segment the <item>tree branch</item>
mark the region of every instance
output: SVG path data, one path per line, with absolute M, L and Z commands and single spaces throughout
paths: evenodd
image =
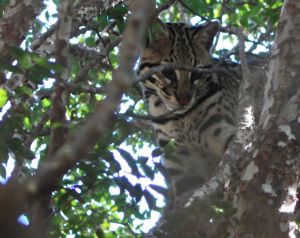
M 65 85 L 69 79 L 69 73 L 70 69 L 69 60 L 69 42 L 72 24 L 72 17 L 70 14 L 73 0 L 65 0 L 60 3 L 59 8 L 59 19 L 55 34 L 55 55 L 56 63 L 63 67 L 60 71 L 56 73 L 56 80 L 54 86 L 54 92 L 52 95 L 52 107 L 50 111 L 51 130 L 49 147 L 47 156 L 45 161 L 51 161 L 53 156 L 62 145 L 64 143 L 67 133 L 67 129 L 65 125 L 66 121 L 66 115 L 65 105 L 63 99 L 63 94 L 65 89 Z M 32 226 L 41 234 L 46 234 L 49 224 L 49 220 L 47 219 L 52 212 L 51 205 L 51 191 L 49 191 L 37 199 L 33 206 L 33 211 Z
M 120 65 L 113 75 L 113 80 L 109 85 L 106 99 L 100 102 L 95 112 L 83 126 L 78 129 L 77 133 L 70 137 L 64 145 L 48 160 L 41 166 L 34 177 L 29 180 L 26 187 L 31 195 L 38 196 L 46 192 L 54 189 L 61 178 L 69 169 L 75 165 L 77 161 L 85 157 L 88 152 L 93 146 L 103 135 L 107 133 L 112 124 L 114 114 L 120 102 L 123 92 L 129 88 L 133 80 L 134 74 L 133 67 L 139 55 L 139 51 L 141 44 L 144 28 L 148 19 L 143 17 L 149 15 L 145 13 L 152 12 L 151 7 L 149 10 L 149 1 L 145 1 L 136 8 L 133 8 L 133 13 L 129 20 L 129 22 L 124 35 L 124 44 L 120 51 Z M 134 5 L 138 1 L 132 1 Z

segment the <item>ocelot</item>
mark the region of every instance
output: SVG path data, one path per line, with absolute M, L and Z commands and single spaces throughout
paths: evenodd
M 221 63 L 212 58 L 210 51 L 214 38 L 219 29 L 219 24 L 214 21 L 197 26 L 191 26 L 181 23 L 157 23 L 154 27 L 154 33 L 143 51 L 140 64 L 139 73 L 143 74 L 155 66 L 170 63 L 175 63 L 196 68 L 211 69 L 218 64 L 218 70 L 205 73 L 200 73 L 196 71 L 170 70 L 164 70 L 160 73 L 156 73 L 144 81 L 142 86 L 149 113 L 153 117 L 152 124 L 156 133 L 158 145 L 162 148 L 172 140 L 176 147 L 171 156 L 165 156 L 163 163 L 168 172 L 171 184 L 175 193 L 175 198 L 188 191 L 192 191 L 195 187 L 207 180 L 213 175 L 228 144 L 234 135 L 236 126 L 236 112 L 239 84 L 241 77 L 241 72 L 235 64 Z M 158 117 L 169 113 L 166 117 Z

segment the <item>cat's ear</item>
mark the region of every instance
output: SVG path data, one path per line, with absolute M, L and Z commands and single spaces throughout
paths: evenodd
M 155 18 L 147 25 L 145 30 L 144 47 L 147 48 L 152 48 L 153 46 L 166 43 L 169 39 L 169 35 L 168 31 L 162 21 L 161 21 L 157 18 Z
M 209 22 L 203 25 L 197 26 L 194 29 L 195 31 L 193 35 L 193 40 L 197 43 L 202 45 L 208 50 L 210 49 L 213 43 L 213 40 L 215 36 L 219 30 L 219 26 L 220 27 L 218 22 Z

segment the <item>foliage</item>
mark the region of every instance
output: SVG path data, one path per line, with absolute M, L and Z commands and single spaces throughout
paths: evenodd
M 58 188 L 53 194 L 53 203 L 54 211 L 51 217 L 51 237 L 66 237 L 69 233 L 79 237 L 139 237 L 142 232 L 142 220 L 149 219 L 153 210 L 161 213 L 161 205 L 156 202 L 158 194 L 166 195 L 165 183 L 161 178 L 156 186 L 153 181 L 163 170 L 156 150 L 151 154 L 142 154 L 150 149 L 146 147 L 154 148 L 154 136 L 146 121 L 141 121 L 137 118 L 126 116 L 126 112 L 141 114 L 146 114 L 145 106 L 141 100 L 141 95 L 138 85 L 127 92 L 123 99 L 123 104 L 116 118 L 112 132 L 98 142 L 87 158 L 82 158 L 76 166 L 65 175 Z M 36 170 L 36 164 L 46 160 L 49 146 L 51 129 L 58 125 L 51 123 L 49 116 L 53 103 L 52 99 L 54 88 L 55 75 L 61 71 L 62 67 L 54 62 L 52 53 L 30 49 L 31 44 L 42 32 L 46 31 L 57 17 L 57 12 L 50 8 L 57 8 L 58 1 L 49 1 L 49 5 L 35 22 L 33 29 L 28 33 L 22 46 L 10 50 L 14 61 L 0 61 L 0 69 L 9 79 L 0 89 L 0 134 L 0 176 L 5 178 L 7 164 L 9 159 L 22 166 L 25 175 L 33 175 Z M 71 72 L 63 98 L 65 104 L 68 133 L 76 132 L 79 125 L 84 122 L 99 101 L 106 96 L 105 87 L 112 77 L 112 69 L 118 66 L 118 47 L 114 47 L 107 57 L 99 55 L 100 50 L 113 43 L 124 30 L 128 14 L 128 8 L 123 2 L 100 13 L 81 29 L 74 29 L 71 42 Z M 211 19 L 218 19 L 224 27 L 233 27 L 242 28 L 248 35 L 247 40 L 252 51 L 258 46 L 264 45 L 268 48 L 272 42 L 282 1 L 266 0 L 253 1 L 201 0 L 184 1 L 184 6 L 177 4 L 162 13 L 161 18 L 165 21 L 181 21 L 184 14 L 191 18 L 199 16 L 196 20 Z M 80 54 L 79 46 L 94 51 L 94 57 L 100 57 L 82 80 L 78 76 L 94 59 L 90 56 Z M 217 54 L 220 58 L 229 49 L 219 48 Z M 222 42 L 233 38 L 228 34 L 223 34 Z M 1 13 L 8 1 L 4 1 L 0 6 Z M 164 0 L 156 1 L 158 5 L 164 4 Z M 137 156 L 137 151 L 141 156 Z

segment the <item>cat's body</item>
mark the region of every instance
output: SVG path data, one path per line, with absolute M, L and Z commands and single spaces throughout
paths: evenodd
M 228 64 L 217 65 L 218 70 L 207 73 L 199 73 L 180 70 L 166 70 L 152 76 L 143 83 L 149 114 L 156 117 L 163 116 L 168 112 L 168 116 L 153 121 L 153 127 L 157 135 L 157 143 L 163 148 L 171 139 L 174 143 L 176 148 L 173 154 L 164 158 L 164 164 L 169 172 L 170 179 L 176 191 L 176 196 L 193 188 L 211 177 L 217 166 L 228 144 L 234 135 L 236 126 L 236 111 L 240 74 L 236 66 Z M 194 27 L 183 24 L 171 24 L 162 25 L 162 30 L 155 40 L 144 51 L 141 62 L 140 73 L 144 73 L 154 66 L 169 63 L 176 63 L 197 68 L 212 69 L 218 63 L 213 60 L 209 53 L 213 38 L 218 30 L 218 23 L 209 23 L 205 25 Z

